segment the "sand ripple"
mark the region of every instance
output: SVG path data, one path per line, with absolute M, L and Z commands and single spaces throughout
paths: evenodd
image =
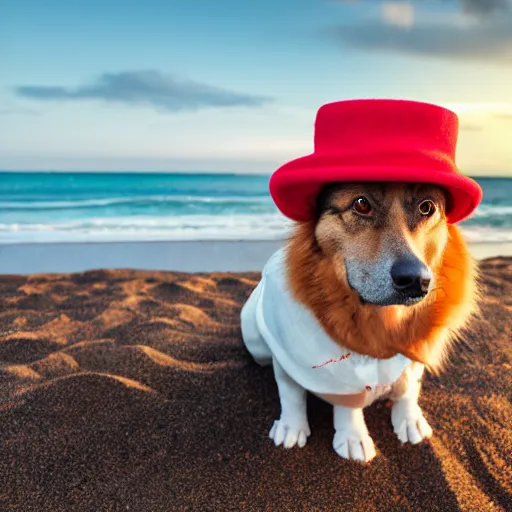
M 0 510 L 39 511 L 104 511 L 235 510 L 466 511 L 509 510 L 512 498 L 512 376 L 512 259 L 497 258 L 484 263 L 482 315 L 457 347 L 447 373 L 427 379 L 421 403 L 436 434 L 432 441 L 418 446 L 401 446 L 391 431 L 389 409 L 380 403 L 368 410 L 367 421 L 380 455 L 367 469 L 339 459 L 331 451 L 332 423 L 331 409 L 317 399 L 310 400 L 312 437 L 304 450 L 277 450 L 267 439 L 268 428 L 279 410 L 272 372 L 255 366 L 240 343 L 239 310 L 260 276 L 223 274 L 191 275 L 176 273 L 103 270 L 72 275 L 0 276 Z

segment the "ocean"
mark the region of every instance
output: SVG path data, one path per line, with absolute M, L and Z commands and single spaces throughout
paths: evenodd
M 289 221 L 279 214 L 268 193 L 268 176 L 255 175 L 200 174 L 126 173 L 42 173 L 10 172 L 0 174 L 0 243 L 103 241 L 206 240 L 264 240 L 279 239 L 286 235 Z M 512 178 L 477 178 L 484 191 L 484 201 L 472 218 L 461 225 L 468 241 L 477 242 L 512 241 Z

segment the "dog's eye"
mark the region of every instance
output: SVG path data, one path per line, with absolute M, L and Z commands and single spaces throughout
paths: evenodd
M 433 201 L 429 200 L 423 200 L 419 205 L 419 210 L 422 216 L 430 217 L 431 216 L 435 213 L 436 209 L 436 207 Z
M 353 208 L 358 214 L 365 215 L 369 215 L 372 213 L 373 209 L 369 201 L 364 197 L 360 197 L 355 200 L 353 204 Z

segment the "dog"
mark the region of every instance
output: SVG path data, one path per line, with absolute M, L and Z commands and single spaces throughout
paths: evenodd
M 447 221 L 446 211 L 450 197 L 441 186 L 425 183 L 389 182 L 335 182 L 324 185 L 317 197 L 314 218 L 296 224 L 286 245 L 271 257 L 262 274 L 262 279 L 241 310 L 242 335 L 246 346 L 257 362 L 273 366 L 281 407 L 280 417 L 272 424 L 269 435 L 277 447 L 304 447 L 311 433 L 306 410 L 306 393 L 312 393 L 334 406 L 334 430 L 333 449 L 342 458 L 368 463 L 377 453 L 364 420 L 363 410 L 377 400 L 392 400 L 391 421 L 394 431 L 402 443 L 418 443 L 432 435 L 432 430 L 418 403 L 424 369 L 436 372 L 443 368 L 453 343 L 478 307 L 477 267 L 457 227 Z

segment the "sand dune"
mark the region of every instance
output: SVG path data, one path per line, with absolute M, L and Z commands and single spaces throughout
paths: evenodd
M 391 430 L 389 406 L 379 403 L 367 410 L 367 421 L 380 456 L 367 467 L 338 459 L 330 447 L 333 431 L 330 407 L 316 399 L 310 399 L 312 437 L 304 450 L 276 449 L 266 435 L 280 408 L 271 371 L 255 365 L 242 346 L 239 329 L 239 308 L 257 282 L 259 274 L 195 274 L 131 271 L 97 271 L 71 275 L 2 276 L 0 287 L 0 510 L 37 511 L 228 511 L 232 510 L 449 511 L 512 510 L 512 343 L 512 259 L 498 258 L 483 262 L 484 297 L 481 316 L 455 350 L 449 369 L 440 377 L 428 376 L 421 402 L 436 435 L 430 442 L 417 446 L 401 446 Z

